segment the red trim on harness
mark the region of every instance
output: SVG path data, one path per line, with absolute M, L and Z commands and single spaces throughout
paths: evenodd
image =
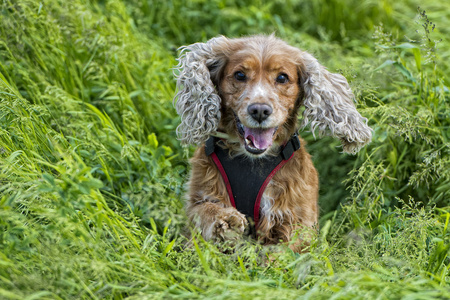
M 225 171 L 220 161 L 215 152 L 214 151 L 211 155 L 212 158 L 219 170 L 226 185 L 226 187 L 230 200 L 231 203 L 234 208 L 236 208 L 234 198 L 229 180 Z
M 256 231 L 258 229 L 259 221 L 259 215 L 260 205 L 261 199 L 266 188 L 269 183 L 273 177 L 279 170 L 282 167 L 294 156 L 295 152 L 293 152 L 290 157 L 286 160 L 282 160 L 272 171 L 265 180 L 259 191 L 255 202 L 254 211 L 254 217 L 255 227 Z

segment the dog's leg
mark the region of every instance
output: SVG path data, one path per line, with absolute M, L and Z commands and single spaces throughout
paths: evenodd
M 300 225 L 294 225 L 292 229 L 290 241 L 289 241 L 288 245 L 291 250 L 298 253 L 303 253 L 308 252 L 312 241 L 313 241 L 315 236 L 317 236 L 317 228 L 313 227 L 310 227 L 299 224 Z
M 243 235 L 245 228 L 248 224 L 244 215 L 231 206 L 226 187 L 219 171 L 211 158 L 205 155 L 204 147 L 197 149 L 191 161 L 192 167 L 187 198 L 186 212 L 192 224 L 200 230 L 205 240 L 235 240 Z
M 266 232 L 265 236 L 260 236 L 260 240 L 263 244 L 268 245 L 274 245 L 280 243 L 286 243 L 293 252 L 301 253 L 308 252 L 312 241 L 317 234 L 317 228 L 314 226 L 307 226 L 300 223 L 295 225 L 290 222 L 288 223 L 278 224 L 272 227 L 269 232 Z
M 188 211 L 188 215 L 194 225 L 201 230 L 202 235 L 205 240 L 217 240 L 222 241 L 239 239 L 243 234 L 248 223 L 244 215 L 232 207 L 226 207 L 220 202 L 218 200 L 214 201 L 206 200 L 205 199 L 199 203 L 199 201 L 192 201 L 187 210 Z

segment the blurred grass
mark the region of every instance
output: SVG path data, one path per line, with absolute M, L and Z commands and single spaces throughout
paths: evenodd
M 111 1 L 4 0 L 0 7 L 0 299 L 70 299 L 241 298 L 290 299 L 299 297 L 349 299 L 449 298 L 450 143 L 449 56 L 450 3 L 424 0 L 419 10 L 413 1 L 291 1 L 224 0 L 204 1 Z M 360 112 L 367 117 L 374 132 L 374 141 L 354 158 L 340 153 L 338 142 L 328 137 L 315 140 L 310 132 L 303 132 L 320 175 L 321 230 L 309 254 L 297 255 L 282 247 L 270 250 L 246 241 L 230 254 L 224 254 L 214 245 L 196 237 L 192 245 L 180 234 L 187 230 L 182 207 L 182 193 L 187 174 L 187 153 L 176 140 L 174 130 L 179 121 L 171 104 L 175 89 L 172 71 L 179 46 L 205 40 L 220 34 L 232 36 L 271 32 L 312 53 L 333 72 L 341 72 L 348 78 L 357 98 Z

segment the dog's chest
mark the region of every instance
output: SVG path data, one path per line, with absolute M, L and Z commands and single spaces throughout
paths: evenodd
M 226 150 L 220 148 L 216 150 L 216 154 L 221 164 L 224 171 L 222 176 L 227 184 L 227 180 L 229 184 L 228 192 L 230 200 L 237 210 L 249 217 L 257 221 L 259 213 L 259 205 L 267 185 L 275 173 L 277 167 L 282 161 L 282 157 L 272 157 L 269 159 L 250 160 L 243 156 L 239 156 L 230 158 Z
M 260 217 L 260 205 L 266 188 L 273 177 L 293 156 L 295 151 L 300 148 L 300 142 L 297 135 L 293 135 L 285 145 L 280 148 L 280 152 L 278 156 L 270 156 L 252 160 L 243 155 L 232 157 L 229 154 L 228 150 L 217 144 L 222 142 L 212 137 L 206 142 L 205 153 L 212 158 L 220 173 L 225 183 L 232 206 L 242 213 L 253 220 L 257 228 Z

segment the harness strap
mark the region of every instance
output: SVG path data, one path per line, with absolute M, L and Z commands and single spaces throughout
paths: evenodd
M 271 172 L 267 177 L 264 182 L 259 191 L 255 202 L 254 211 L 254 217 L 255 227 L 257 230 L 259 223 L 259 217 L 260 205 L 263 194 L 267 186 L 275 174 L 291 159 L 294 154 L 293 150 L 291 154 L 288 159 L 283 159 Z
M 281 147 L 280 154 L 284 161 L 285 160 L 289 160 L 294 152 L 300 149 L 301 145 L 297 133 L 294 133 L 285 145 Z M 213 136 L 212 136 L 206 141 L 205 146 L 205 154 L 208 156 L 215 152 L 215 145 L 216 143 L 219 139 Z
M 233 194 L 231 187 L 231 185 L 227 175 L 217 155 L 213 152 L 211 155 L 212 158 L 219 170 L 225 183 L 230 200 L 231 203 L 234 208 L 236 208 L 236 207 Z
M 289 140 L 280 151 L 280 155 L 282 156 L 283 160 L 289 160 L 292 156 L 293 153 L 299 149 L 300 149 L 301 145 L 300 146 L 300 141 L 297 134 L 295 133 L 294 133 Z
M 267 186 L 273 177 L 293 156 L 295 151 L 300 149 L 300 140 L 295 133 L 284 146 L 280 147 L 280 154 L 275 157 L 268 157 L 253 161 L 242 155 L 231 158 L 227 149 L 215 145 L 220 142 L 220 139 L 211 136 L 205 143 L 205 155 L 211 156 L 223 179 L 232 205 L 234 207 L 249 218 L 253 218 L 255 225 L 255 234 L 259 223 L 259 215 L 261 200 Z

